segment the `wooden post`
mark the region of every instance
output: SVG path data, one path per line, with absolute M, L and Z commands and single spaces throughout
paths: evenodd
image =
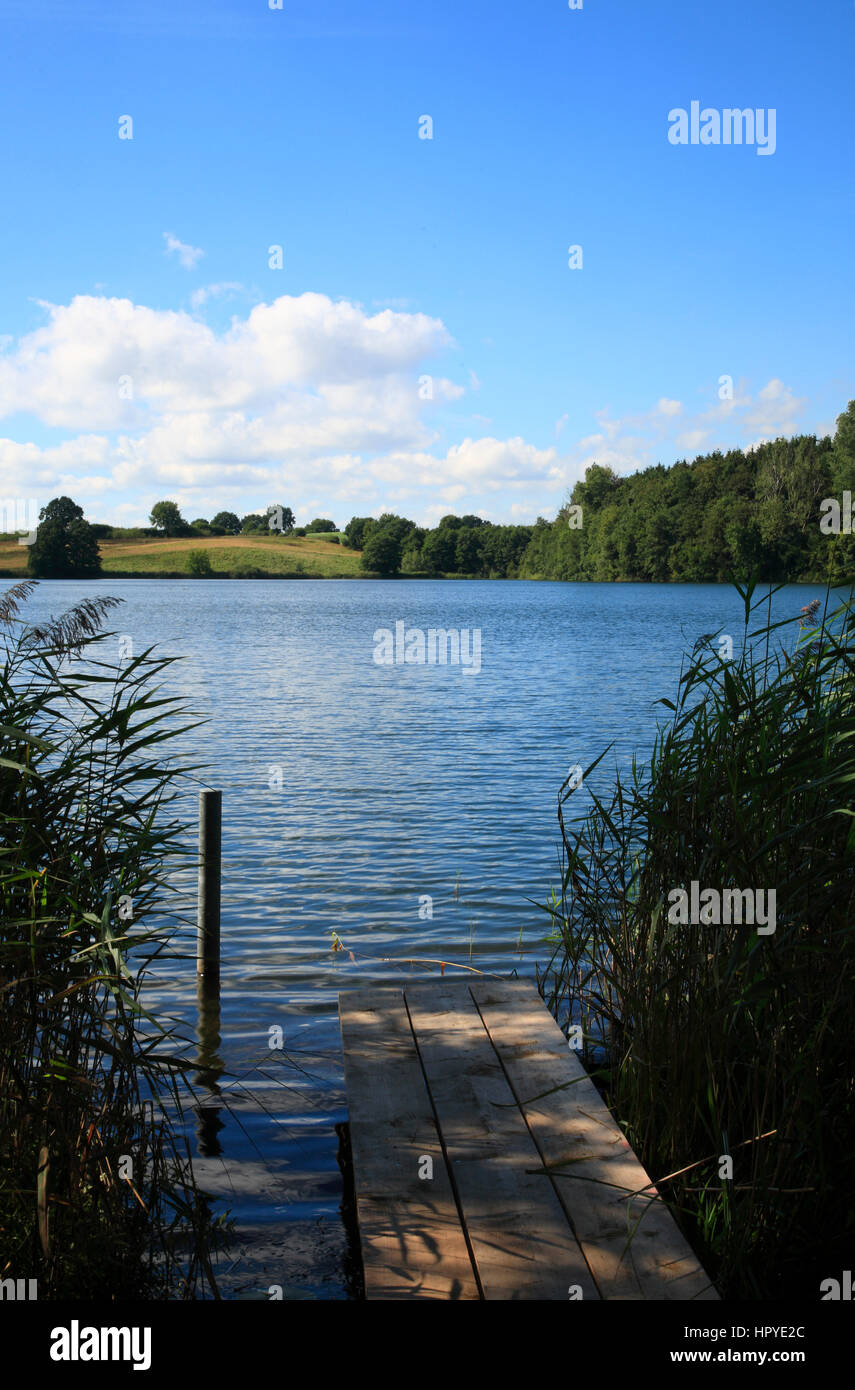
M 219 996 L 220 957 L 221 831 L 222 792 L 203 789 L 199 795 L 198 915 L 197 920 L 197 976 L 200 990 L 207 998 Z

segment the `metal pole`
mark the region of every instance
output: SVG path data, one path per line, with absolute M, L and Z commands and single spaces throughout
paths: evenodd
M 199 795 L 198 915 L 197 920 L 197 976 L 200 988 L 207 997 L 219 995 L 220 951 L 221 842 L 222 796 L 221 791 L 203 790 Z

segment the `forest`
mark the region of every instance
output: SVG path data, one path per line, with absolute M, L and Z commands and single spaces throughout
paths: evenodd
M 765 580 L 846 582 L 855 575 L 855 550 L 845 495 L 855 492 L 855 401 L 839 416 L 834 437 L 806 435 L 772 441 L 748 450 L 717 451 L 667 466 L 659 464 L 625 477 L 595 462 L 572 489 L 554 521 L 539 518 L 533 526 L 499 526 L 472 515 L 443 517 L 437 527 L 426 531 L 403 517 L 353 518 L 343 533 L 348 544 L 363 550 L 363 568 L 379 573 L 425 573 L 580 581 L 723 582 L 752 572 Z M 842 520 L 838 534 L 833 533 L 827 500 L 836 498 Z

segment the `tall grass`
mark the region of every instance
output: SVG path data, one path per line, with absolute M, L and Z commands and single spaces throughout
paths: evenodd
M 794 631 L 799 617 L 776 623 L 754 602 L 751 585 L 742 590 L 746 626 L 736 659 L 725 660 L 711 634 L 699 641 L 684 667 L 668 721 L 660 728 L 649 762 L 616 779 L 605 797 L 592 790 L 591 765 L 578 789 L 563 788 L 558 802 L 563 845 L 562 885 L 547 908 L 553 920 L 555 952 L 540 981 L 544 998 L 562 1023 L 582 1023 L 587 1063 L 598 1072 L 618 1119 L 723 1293 L 734 1297 L 817 1296 L 820 1280 L 850 1266 L 855 1204 L 851 1180 L 855 1143 L 855 627 L 851 603 Z M 764 936 L 748 925 L 687 925 L 669 921 L 669 892 L 696 880 L 702 888 L 776 889 L 777 930 Z
M 118 599 L 87 599 L 56 622 L 29 627 L 19 615 L 33 582 L 14 586 L 0 604 L 0 1278 L 37 1278 L 40 1298 L 140 1299 L 217 1293 L 210 1257 L 222 1234 L 194 1180 L 188 1151 L 179 1138 L 184 1065 L 170 1052 L 174 1040 L 141 1006 L 141 990 L 147 969 L 166 943 L 167 869 L 182 854 L 180 825 L 168 817 L 172 778 L 167 747 L 188 718 L 177 700 L 160 691 L 170 660 L 146 651 L 124 661 L 107 660 L 103 621 Z

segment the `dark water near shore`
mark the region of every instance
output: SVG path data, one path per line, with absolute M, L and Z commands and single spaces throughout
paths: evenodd
M 345 1298 L 348 1294 L 335 1123 L 346 1118 L 336 1007 L 339 989 L 439 967 L 404 962 L 418 956 L 495 972 L 530 975 L 547 954 L 548 918 L 527 900 L 544 901 L 558 876 L 556 792 L 574 764 L 585 766 L 611 741 L 616 747 L 594 774 L 601 785 L 651 743 L 659 697 L 673 697 L 683 652 L 701 635 L 723 629 L 740 649 L 744 607 L 734 591 L 717 585 L 582 585 L 521 582 L 104 580 L 96 584 L 42 583 L 27 609 L 30 618 L 58 612 L 84 594 L 110 593 L 126 600 L 108 625 L 141 650 L 150 645 L 185 659 L 171 668 L 170 687 L 210 722 L 181 740 L 202 784 L 223 790 L 222 1102 L 227 1102 L 209 1122 L 197 1171 L 236 1219 L 238 1240 L 219 1276 L 224 1297 L 266 1298 L 272 1284 L 288 1299 Z M 481 633 L 481 669 L 476 675 L 459 666 L 375 665 L 373 633 L 401 621 L 409 628 L 478 628 Z M 197 1023 L 192 933 L 183 940 L 184 959 L 161 963 L 149 1003 L 191 1032 Z M 773 613 L 785 617 L 824 593 L 815 587 L 791 587 L 774 596 Z M 186 781 L 179 808 L 195 828 L 198 782 Z M 270 1047 L 277 1026 L 283 1031 L 283 1049 Z

